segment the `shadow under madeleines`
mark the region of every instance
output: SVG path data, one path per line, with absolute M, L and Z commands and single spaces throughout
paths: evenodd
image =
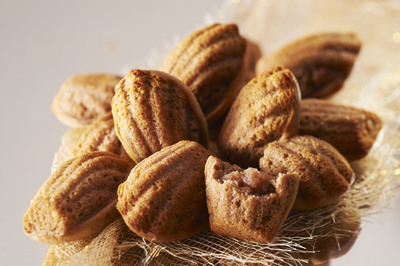
M 271 55 L 263 57 L 256 44 L 240 35 L 238 27 L 233 24 L 213 24 L 197 31 L 185 38 L 167 57 L 160 70 L 132 70 L 124 77 L 106 74 L 75 75 L 66 81 L 52 102 L 52 110 L 59 119 L 81 135 L 65 142 L 67 147 L 61 148 L 53 163 L 54 173 L 36 194 L 23 219 L 23 227 L 28 236 L 40 242 L 54 244 L 86 238 L 101 231 L 111 222 L 121 216 L 132 231 L 149 241 L 164 242 L 180 240 L 209 229 L 216 233 L 241 239 L 262 242 L 272 242 L 291 210 L 319 208 L 336 202 L 348 189 L 355 177 L 348 160 L 364 158 L 371 148 L 382 126 L 380 118 L 373 113 L 353 107 L 334 104 L 324 99 L 303 99 L 307 97 L 325 97 L 340 89 L 350 73 L 362 45 L 355 34 L 323 33 L 297 40 Z

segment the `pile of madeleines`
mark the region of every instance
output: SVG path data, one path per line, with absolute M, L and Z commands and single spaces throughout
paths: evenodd
M 148 241 L 163 242 L 182 240 L 204 230 L 239 239 L 267 243 L 272 241 L 292 210 L 307 210 L 335 204 L 349 188 L 355 177 L 349 161 L 361 159 L 368 154 L 382 126 L 381 119 L 375 114 L 366 110 L 333 103 L 326 98 L 338 91 L 349 76 L 360 51 L 361 42 L 354 33 L 320 33 L 295 40 L 269 55 L 262 55 L 257 44 L 241 36 L 237 24 L 213 24 L 193 32 L 179 43 L 165 59 L 160 69 L 154 70 L 133 69 L 125 77 L 109 74 L 81 74 L 70 77 L 61 87 L 52 104 L 52 110 L 60 121 L 72 128 L 81 128 L 82 134 L 71 149 L 73 155 L 56 164 L 51 175 L 36 194 L 23 218 L 23 228 L 28 237 L 43 243 L 55 244 L 87 238 L 100 232 L 120 216 L 134 233 Z

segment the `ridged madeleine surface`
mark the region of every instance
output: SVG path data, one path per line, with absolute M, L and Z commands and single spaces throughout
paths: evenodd
M 382 126 L 382 121 L 376 114 L 359 108 L 332 103 L 326 100 L 310 99 L 306 99 L 301 102 L 299 135 L 310 135 L 326 141 L 335 147 L 341 154 L 345 156 L 347 160 L 353 160 L 360 159 L 366 156 L 373 145 Z
M 196 31 L 189 35 L 174 48 L 167 57 L 162 65 L 161 69 L 183 81 L 192 91 L 196 97 L 208 121 L 213 121 L 226 112 L 240 88 L 241 80 L 245 75 L 246 69 L 244 69 L 243 64 L 246 47 L 246 40 L 240 36 L 237 25 L 233 24 L 213 24 Z
M 311 209 L 325 206 L 335 202 L 347 191 L 354 178 L 354 173 L 346 159 L 332 146 L 328 143 L 324 141 L 311 136 L 297 136 L 288 140 L 276 141 L 269 144 L 265 150 L 264 155 L 260 160 L 260 168 L 265 171 L 273 175 L 280 173 L 297 173 L 300 177 L 299 190 L 297 194 L 297 198 L 293 208 L 298 209 Z
M 236 238 L 260 242 L 270 242 L 272 241 L 286 219 L 295 201 L 299 183 L 299 176 L 295 174 L 280 174 L 276 176 L 271 176 L 265 172 L 261 172 L 254 168 L 243 169 L 239 167 L 220 160 L 215 157 L 210 156 L 207 161 L 205 168 L 207 204 L 210 216 L 209 220 L 211 229 L 215 233 Z
M 208 145 L 208 134 L 206 121 L 198 103 L 193 95 L 183 83 L 174 77 L 166 73 L 160 71 L 146 70 L 140 70 L 136 69 L 127 74 L 116 87 L 115 91 L 115 95 L 112 101 L 112 111 L 114 118 L 116 133 L 129 156 L 137 163 L 154 153 L 181 140 L 189 140 L 196 141 L 206 146 Z
M 300 93 L 297 81 L 293 75 L 288 69 L 283 69 L 278 67 L 259 75 L 250 81 L 241 91 L 235 100 L 224 122 L 218 138 L 218 147 L 223 157 L 228 161 L 239 165 L 243 167 L 254 166 L 258 166 L 258 161 L 263 155 L 263 151 L 267 144 L 273 141 L 284 138 L 289 138 L 297 133 L 299 123 Z
M 310 35 L 287 44 L 279 50 L 271 54 L 260 59 L 257 65 L 257 73 L 261 73 L 275 66 L 282 66 L 291 70 L 298 80 L 303 98 L 318 98 L 325 97 L 340 89 L 351 72 L 352 68 L 361 48 L 361 42 L 357 37 L 355 33 L 321 33 L 319 34 Z
M 92 73 L 94 74 L 78 74 L 73 76 L 66 80 L 53 100 L 51 107 L 52 110 L 58 119 L 66 125 L 72 127 L 81 127 L 89 125 L 94 120 L 111 111 L 111 101 L 114 94 L 114 88 L 122 78 L 117 75 Z
M 212 153 L 196 142 L 188 141 L 180 141 L 153 154 L 136 165 L 125 182 L 119 186 L 117 207 L 129 228 L 138 235 L 150 241 L 163 242 L 179 240 L 188 237 L 201 231 L 208 227 L 208 217 L 206 205 L 205 191 L 204 168 L 207 159 Z
M 116 134 L 114 125 L 114 121 L 111 111 L 105 115 L 97 119 L 90 124 L 83 132 L 76 144 L 74 148 L 73 152 L 75 156 L 96 151 L 100 151 L 109 152 L 117 155 L 126 160 L 131 164 L 134 165 L 134 163 L 126 152 Z
M 118 185 L 125 181 L 131 168 L 127 162 L 113 154 L 104 152 L 93 152 L 68 160 L 55 171 L 39 190 L 32 201 L 23 219 L 23 225 L 25 233 L 34 240 L 44 243 L 53 244 L 69 241 L 83 239 L 92 235 L 100 231 L 119 216 L 118 212 L 115 207 L 117 199 L 117 191 Z

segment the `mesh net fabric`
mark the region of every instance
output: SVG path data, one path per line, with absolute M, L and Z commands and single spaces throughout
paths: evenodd
M 235 22 L 239 25 L 241 34 L 260 44 L 263 54 L 268 54 L 287 42 L 311 33 L 326 31 L 355 31 L 363 43 L 363 48 L 350 76 L 342 90 L 331 98 L 332 101 L 367 109 L 376 113 L 384 120 L 384 126 L 370 154 L 365 158 L 351 164 L 356 173 L 356 181 L 336 204 L 320 209 L 291 213 L 273 243 L 263 244 L 220 236 L 207 231 L 182 241 L 158 244 L 149 242 L 135 235 L 127 228 L 122 219 L 115 221 L 99 234 L 90 239 L 51 246 L 44 261 L 43 265 L 129 265 L 136 264 L 167 265 L 209 264 L 228 265 L 250 263 L 292 265 L 308 263 L 309 258 L 315 253 L 322 252 L 316 244 L 319 240 L 335 237 L 339 247 L 341 238 L 358 234 L 360 218 L 362 223 L 391 202 L 399 188 L 400 180 L 400 140 L 398 136 L 400 129 L 399 105 L 400 101 L 400 37 L 398 26 L 400 22 L 400 7 L 389 1 L 368 1 L 354 0 L 350 5 L 347 0 L 311 1 L 291 0 L 256 0 L 254 1 L 227 1 L 212 13 L 206 15 L 205 23 L 218 22 Z M 148 68 L 159 68 L 159 60 L 176 44 L 172 42 L 164 51 L 153 52 L 148 58 Z M 357 225 L 350 228 L 343 226 L 343 221 Z
M 379 169 L 391 169 L 384 161 L 369 158 L 354 165 L 358 178 L 351 188 L 337 204 L 315 210 L 292 213 L 287 220 L 273 243 L 263 244 L 221 236 L 208 231 L 182 241 L 158 244 L 149 242 L 137 236 L 129 230 L 122 219 L 115 221 L 96 237 L 82 241 L 72 242 L 50 247 L 44 265 L 130 265 L 135 264 L 168 265 L 208 264 L 229 265 L 251 263 L 293 265 L 307 263 L 309 256 L 320 250 L 314 249 L 316 241 L 333 236 L 340 239 L 357 233 L 360 227 L 350 228 L 344 228 L 339 224 L 344 221 L 358 224 L 360 217 L 366 218 L 375 212 L 376 207 L 381 206 L 383 197 L 392 197 L 393 189 L 393 177 L 385 171 Z M 371 167 L 378 162 L 378 167 Z

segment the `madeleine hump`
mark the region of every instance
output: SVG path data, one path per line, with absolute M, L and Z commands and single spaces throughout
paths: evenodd
M 180 81 L 176 78 L 164 72 L 152 70 L 143 70 L 135 69 L 128 73 L 115 88 L 115 95 L 112 101 L 112 111 L 117 135 L 126 151 L 133 161 L 137 163 L 165 147 L 169 146 L 182 140 L 190 140 L 198 142 L 207 147 L 208 145 L 208 132 L 206 120 L 196 99 L 190 90 Z
M 300 101 L 300 90 L 296 79 L 290 70 L 277 67 L 270 71 L 262 73 L 251 80 L 239 93 L 226 117 L 219 134 L 218 141 L 218 148 L 223 158 L 228 161 L 244 167 L 250 166 L 254 167 L 258 166 L 258 161 L 263 155 L 264 150 L 268 143 L 276 140 L 289 138 L 297 134 L 299 123 Z
M 95 73 L 91 74 L 78 74 L 72 76 L 64 82 L 59 91 L 52 101 L 51 109 L 56 116 L 61 122 L 70 127 L 83 127 L 89 125 L 94 120 L 111 111 L 111 101 L 114 94 L 114 89 L 122 77 L 110 74 L 100 74 Z
M 124 160 L 113 154 L 105 152 L 93 152 L 76 157 L 67 161 L 58 168 L 43 185 L 36 194 L 23 218 L 23 225 L 25 233 L 31 238 L 42 243 L 55 244 L 76 240 L 84 239 L 102 230 L 110 223 L 120 216 L 116 208 L 118 185 L 125 181 L 131 168 L 129 164 Z
M 350 74 L 361 48 L 361 42 L 357 37 L 355 33 L 322 33 L 307 36 L 289 43 L 280 49 L 269 55 L 262 57 L 258 62 L 256 68 L 257 73 L 261 73 L 275 66 L 282 66 L 291 70 L 296 77 L 300 85 L 302 98 L 320 98 L 325 97 L 335 92 L 341 88 Z
M 211 230 L 215 233 L 236 238 L 260 242 L 271 242 L 285 221 L 295 201 L 299 184 L 299 176 L 296 174 L 280 174 L 276 176 L 271 176 L 265 172 L 261 172 L 254 168 L 243 169 L 236 165 L 232 165 L 215 157 L 210 156 L 207 161 L 205 169 L 207 203 Z
M 347 191 L 355 176 L 347 160 L 332 146 L 328 143 L 324 141 L 311 136 L 295 136 L 288 140 L 275 141 L 269 144 L 264 151 L 264 155 L 260 160 L 260 169 L 273 175 L 280 173 L 297 173 L 300 177 L 300 183 L 296 201 L 293 207 L 295 209 L 311 209 L 326 206 L 335 202 Z
M 163 242 L 180 240 L 200 232 L 208 227 L 208 216 L 206 204 L 204 168 L 207 159 L 212 153 L 196 142 L 190 141 L 181 141 L 173 145 L 166 147 L 143 160 L 134 167 L 126 181 L 119 186 L 117 207 L 128 227 L 136 234 L 150 241 Z
M 182 40 L 169 54 L 160 69 L 176 77 L 181 80 L 191 89 L 198 101 L 209 123 L 215 120 L 226 112 L 243 84 L 243 80 L 248 77 L 247 71 L 251 71 L 251 67 L 247 66 L 245 61 L 246 47 L 246 40 L 240 36 L 238 26 L 234 24 L 212 24 L 194 32 Z M 246 54 L 250 57 L 254 57 L 254 53 L 250 51 Z

